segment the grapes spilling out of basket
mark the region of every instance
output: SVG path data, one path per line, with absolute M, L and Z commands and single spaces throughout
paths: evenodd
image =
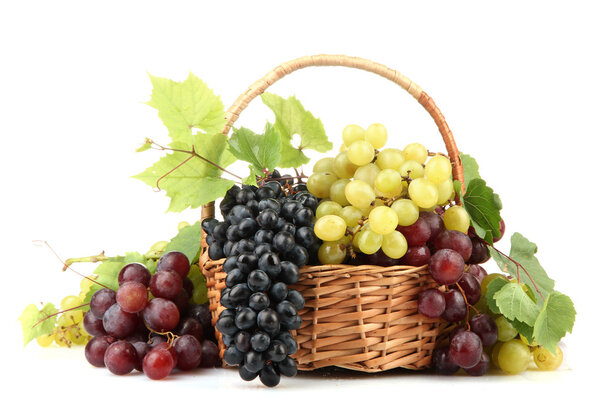
M 238 366 L 240 377 L 248 382 L 258 377 L 265 386 L 273 387 L 279 383 L 281 375 L 292 377 L 297 373 L 296 362 L 291 357 L 298 349 L 297 343 L 290 331 L 298 329 L 303 321 L 298 312 L 304 308 L 305 300 L 299 292 L 291 288 L 299 279 L 299 268 L 310 263 L 315 263 L 320 244 L 312 229 L 318 199 L 306 191 L 306 186 L 301 183 L 293 184 L 293 180 L 288 177 L 281 177 L 276 170 L 259 187 L 247 186 L 230 188 L 220 206 L 224 222 L 206 218 L 202 225 L 206 232 L 209 257 L 214 260 L 225 258 L 222 269 L 226 274 L 225 287 L 221 292 L 220 302 L 225 309 L 220 314 L 216 325 L 226 347 L 223 357 L 227 365 Z
M 85 346 L 85 356 L 89 363 L 98 367 L 107 367 L 113 374 L 124 375 L 136 370 L 141 371 L 152 380 L 164 379 L 176 368 L 180 370 L 190 370 L 200 367 L 214 367 L 218 362 L 218 346 L 209 339 L 212 332 L 208 305 L 188 305 L 193 292 L 193 284 L 187 276 L 190 269 L 189 259 L 183 253 L 172 251 L 164 254 L 157 262 L 156 272 L 153 276 L 144 265 L 137 263 L 125 265 L 118 275 L 119 288 L 116 292 L 107 288 L 98 290 L 92 297 L 89 311 L 85 314 L 83 321 L 86 332 L 93 337 Z

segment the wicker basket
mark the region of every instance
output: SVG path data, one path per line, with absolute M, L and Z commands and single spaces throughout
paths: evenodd
M 417 307 L 418 294 L 422 290 L 436 285 L 428 273 L 427 267 L 394 266 L 390 267 L 337 265 L 307 266 L 300 269 L 300 281 L 293 287 L 301 292 L 306 301 L 306 307 L 299 312 L 303 321 L 295 335 L 300 349 L 292 356 L 298 361 L 298 370 L 312 370 L 329 366 L 336 366 L 366 372 L 377 372 L 399 367 L 410 369 L 422 369 L 429 366 L 437 337 L 445 327 L 443 323 L 418 314 Z M 254 84 L 236 100 L 227 112 L 224 134 L 228 133 L 231 126 L 250 101 L 262 93 L 272 84 L 286 75 L 308 66 L 345 66 L 373 72 L 390 80 L 409 92 L 432 116 L 444 140 L 453 168 L 453 177 L 464 183 L 463 170 L 458 151 L 452 134 L 443 116 L 433 101 L 423 90 L 397 71 L 365 59 L 340 55 L 316 55 L 293 60 L 275 68 Z M 209 302 L 214 325 L 223 308 L 220 304 L 220 292 L 225 286 L 225 274 L 222 270 L 223 260 L 211 261 L 205 248 L 200 263 L 207 282 Z M 214 203 L 202 207 L 202 218 L 214 217 Z M 221 335 L 216 330 L 221 357 L 224 351 Z

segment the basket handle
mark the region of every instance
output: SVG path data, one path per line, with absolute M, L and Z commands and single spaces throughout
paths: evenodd
M 362 58 L 343 55 L 316 55 L 301 57 L 279 65 L 253 84 L 242 94 L 236 100 L 226 112 L 226 123 L 222 133 L 227 135 L 231 127 L 251 101 L 266 90 L 270 86 L 285 76 L 295 71 L 312 66 L 343 66 L 368 71 L 379 75 L 395 83 L 412 95 L 425 109 L 434 120 L 443 139 L 453 168 L 453 177 L 463 183 L 464 189 L 464 176 L 462 162 L 452 133 L 441 112 L 432 99 L 419 86 L 397 71 L 378 63 Z M 202 219 L 209 217 L 214 217 L 214 203 L 210 203 L 202 207 Z

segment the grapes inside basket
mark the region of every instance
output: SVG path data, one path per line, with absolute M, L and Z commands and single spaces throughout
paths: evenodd
M 168 194 L 172 212 L 202 207 L 201 220 L 192 225 L 183 222 L 173 240 L 155 243 L 147 253 L 108 257 L 103 254 L 65 261 L 65 269 L 79 262 L 101 262 L 92 275 L 83 278 L 79 295 L 66 297 L 59 307 L 29 305 L 20 317 L 26 344 L 35 337 L 41 346 L 85 344 L 88 363 L 122 375 L 137 369 L 152 379 L 164 379 L 176 368 L 187 371 L 219 365 L 236 367 L 243 380 L 257 379 L 270 388 L 299 371 L 335 366 L 366 372 L 379 372 L 399 367 L 418 370 L 431 369 L 441 374 L 455 374 L 461 369 L 473 376 L 485 375 L 494 366 L 509 374 L 522 373 L 533 361 L 542 370 L 558 369 L 563 357 L 559 342 L 574 327 L 575 311 L 571 298 L 555 290 L 554 283 L 536 259 L 537 246 L 519 233 L 513 233 L 509 255 L 494 247 L 505 231 L 500 198 L 479 175 L 477 162 L 469 155 L 460 153 L 444 117 L 428 95 L 400 73 L 367 60 L 336 55 L 322 55 L 294 60 L 278 67 L 247 89 L 226 113 L 220 99 L 200 80 L 191 74 L 183 83 L 152 77 L 153 90 L 149 105 L 156 108 L 171 137 L 167 147 L 147 138 L 138 151 L 155 149 L 168 152 L 155 164 L 135 177 Z M 433 118 L 448 150 L 433 152 L 420 143 L 393 145 L 384 124 L 348 125 L 334 139 L 340 144 L 339 153 L 310 162 L 304 151 L 309 149 L 324 153 L 334 148 L 321 121 L 308 112 L 295 97 L 283 98 L 265 91 L 271 84 L 297 69 L 318 65 L 345 66 L 370 71 L 388 79 L 409 92 Z M 260 133 L 232 126 L 247 104 L 258 95 L 276 116 Z M 237 159 L 248 163 L 249 172 L 242 176 L 227 169 Z M 481 265 L 493 258 L 501 272 L 489 273 Z M 292 136 L 300 136 L 300 146 L 292 145 Z

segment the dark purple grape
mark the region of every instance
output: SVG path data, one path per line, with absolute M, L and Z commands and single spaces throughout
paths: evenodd
M 244 366 L 246 367 L 248 371 L 253 372 L 258 372 L 264 367 L 265 363 L 265 358 L 263 352 L 258 352 L 251 350 L 245 354 L 244 359 L 243 357 L 244 362 Z
M 259 257 L 258 263 L 258 268 L 268 274 L 270 278 L 274 280 L 278 277 L 281 270 L 281 265 L 279 257 L 276 253 L 267 253 Z
M 287 261 L 282 261 L 280 267 L 281 265 L 281 271 L 278 277 L 278 280 L 287 284 L 290 285 L 294 284 L 298 282 L 300 276 L 299 267 L 295 264 L 291 262 Z
M 280 375 L 274 367 L 274 365 L 270 363 L 263 367 L 259 374 L 260 381 L 267 387 L 274 387 L 279 384 L 280 380 Z
M 259 269 L 253 271 L 248 275 L 247 282 L 248 286 L 252 292 L 264 292 L 268 290 L 271 285 L 271 281 L 269 275 L 265 272 Z
M 122 310 L 129 313 L 137 313 L 144 309 L 148 301 L 148 293 L 147 286 L 139 282 L 129 281 L 121 284 L 116 294 L 116 300 Z
M 483 240 L 478 237 L 472 237 L 470 238 L 472 245 L 472 252 L 467 264 L 480 264 L 485 262 L 489 260 L 490 256 L 489 251 L 487 245 Z
M 493 237 L 493 243 L 495 243 L 501 240 L 505 232 L 506 227 L 503 219 L 501 219 L 499 225 L 500 236 L 498 237 Z
M 237 311 L 235 319 L 235 324 L 238 329 L 243 330 L 247 330 L 252 328 L 256 326 L 257 316 L 256 312 L 249 307 L 243 307 Z
M 246 282 L 246 274 L 245 274 L 238 268 L 234 268 L 234 269 L 230 271 L 227 275 L 225 279 L 225 282 L 226 286 L 230 288 L 240 283 L 242 283 Z
M 238 256 L 236 255 L 234 256 L 230 256 L 226 258 L 223 264 L 223 270 L 226 274 L 227 273 L 231 272 L 234 268 L 237 268 L 237 262 Z
M 235 199 L 235 201 L 240 205 L 244 205 L 248 203 L 249 201 L 257 199 L 256 198 L 255 193 L 249 188 L 243 188 L 236 194 Z
M 202 356 L 202 345 L 193 335 L 184 335 L 176 338 L 173 344 L 173 349 L 177 356 L 178 357 L 177 366 L 180 370 L 190 370 L 198 367 L 201 362 Z
M 103 320 L 98 318 L 93 314 L 91 310 L 90 310 L 85 313 L 83 320 L 84 330 L 90 335 L 95 337 L 99 336 L 106 335 L 106 331 L 104 329 L 103 324 Z
M 414 224 L 407 226 L 398 226 L 397 230 L 401 232 L 405 237 L 407 241 L 408 246 L 418 246 L 425 245 L 431 236 L 431 230 L 427 221 L 423 218 L 419 218 Z
M 280 324 L 278 316 L 275 310 L 268 308 L 258 313 L 256 320 L 258 327 L 272 336 L 277 334 L 280 329 Z
M 455 335 L 450 342 L 450 355 L 454 363 L 466 369 L 475 366 L 480 361 L 483 347 L 482 342 L 478 335 L 470 331 L 462 331 Z
M 105 353 L 104 359 L 105 365 L 111 373 L 118 375 L 124 375 L 129 373 L 135 369 L 137 362 L 137 352 L 133 345 L 126 341 L 121 340 L 115 342 L 108 347 Z
M 219 360 L 219 350 L 217 345 L 212 341 L 205 339 L 202 343 L 202 351 L 200 367 L 205 368 L 213 368 L 218 364 Z
M 288 301 L 293 304 L 296 308 L 297 310 L 301 310 L 304 308 L 305 304 L 305 300 L 301 293 L 296 290 L 290 289 L 287 294 L 286 299 Z
M 266 352 L 266 359 L 275 362 L 279 362 L 285 359 L 287 355 L 287 349 L 285 344 L 281 341 L 277 340 L 273 340 L 270 345 Z
M 150 281 L 150 291 L 155 297 L 159 297 L 167 299 L 173 299 L 179 294 L 183 287 L 183 282 L 181 277 L 176 272 L 163 270 L 165 271 L 156 272 L 152 277 Z
M 453 230 L 447 230 L 440 233 L 436 238 L 433 243 L 434 248 L 436 252 L 443 249 L 450 249 L 459 253 L 465 262 L 469 261 L 472 251 L 472 246 L 471 239 L 465 234 L 459 231 Z
M 273 241 L 272 243 L 275 249 L 280 253 L 284 253 L 290 251 L 295 245 L 295 239 L 293 234 L 285 231 L 280 231 L 273 237 Z
M 466 317 L 467 313 L 467 306 L 463 296 L 457 289 L 451 289 L 444 293 L 446 308 L 443 314 L 442 313 L 442 318 L 450 322 L 457 322 L 462 320 Z
M 277 225 L 278 216 L 277 212 L 272 209 L 266 209 L 259 213 L 256 219 L 257 223 L 259 224 L 262 229 L 271 230 L 275 229 Z
M 247 305 L 248 300 L 253 291 L 244 283 L 233 286 L 229 293 L 229 298 L 235 307 L 242 305 Z
M 187 312 L 187 316 L 195 319 L 201 323 L 203 329 L 203 333 L 205 338 L 209 337 L 214 333 L 214 329 L 211 322 L 212 318 L 209 306 L 208 304 L 202 304 L 200 305 L 194 305 L 189 308 Z
M 424 245 L 416 246 L 408 247 L 407 251 L 404 256 L 400 259 L 400 263 L 403 265 L 418 267 L 428 264 L 431 258 L 431 253 L 429 248 Z
M 177 325 L 180 318 L 180 314 L 178 308 L 172 301 L 162 298 L 155 298 L 150 300 L 146 307 L 142 312 L 144 321 L 149 328 L 155 331 L 164 332 L 173 330 Z
M 105 313 L 112 305 L 116 303 L 116 292 L 110 289 L 105 288 L 99 290 L 95 292 L 90 301 L 90 309 L 96 318 L 102 319 Z
M 275 364 L 276 369 L 278 370 L 280 374 L 285 376 L 288 377 L 294 377 L 297 373 L 297 367 L 296 362 L 290 357 L 288 356 L 281 361 Z
M 256 247 L 253 252 L 257 257 L 259 257 L 267 253 L 271 253 L 274 252 L 272 246 L 269 244 L 265 243 L 261 243 L 256 246 Z
M 104 358 L 107 348 L 117 340 L 114 337 L 106 335 L 103 336 L 98 336 L 94 337 L 86 344 L 85 351 L 85 356 L 88 362 L 92 365 L 96 367 L 105 367 Z
M 481 285 L 482 280 L 487 276 L 487 272 L 484 268 L 479 265 L 475 264 L 471 264 L 473 265 L 470 265 L 467 271 L 473 275 L 478 281 Z
M 461 255 L 456 251 L 448 249 L 442 249 L 435 252 L 431 258 L 429 265 L 429 271 L 434 280 L 441 285 L 449 285 L 455 283 L 460 279 L 464 272 L 464 261 Z
M 234 345 L 232 345 L 225 349 L 223 356 L 223 359 L 228 365 L 233 366 L 240 365 L 244 360 L 244 353 L 240 352 Z
M 238 232 L 241 238 L 249 238 L 255 235 L 259 227 L 258 223 L 252 218 L 245 218 L 240 221 L 238 228 Z
M 183 279 L 188 275 L 190 268 L 190 263 L 186 255 L 180 252 L 176 251 L 171 251 L 166 253 L 158 260 L 156 268 L 157 272 L 166 271 L 173 271 L 179 275 Z
M 444 294 L 436 288 L 432 288 L 423 291 L 419 294 L 418 301 L 418 312 L 428 317 L 432 318 L 436 318 L 441 316 L 444 312 L 446 307 L 445 302 Z
M 275 197 L 275 191 L 269 187 L 263 187 L 265 186 L 261 187 L 257 190 L 256 195 L 261 202 L 271 199 Z
M 203 339 L 203 327 L 201 323 L 194 318 L 190 317 L 186 317 L 181 321 L 178 326 L 175 330 L 174 333 L 179 336 L 188 335 L 194 336 L 200 343 Z
M 142 283 L 147 287 L 150 281 L 151 275 L 147 268 L 143 264 L 137 263 L 132 263 L 124 266 L 121 270 L 118 276 L 118 284 L 121 285 L 126 282 L 130 282 L 130 281 Z
M 296 227 L 300 227 L 309 226 L 313 223 L 314 219 L 314 211 L 310 208 L 304 207 L 297 210 L 294 215 L 293 221 Z
M 482 353 L 481 358 L 479 362 L 474 366 L 470 368 L 466 368 L 465 370 L 469 375 L 474 376 L 481 376 L 486 374 L 489 368 L 490 364 L 490 359 L 487 353 L 483 352 Z
M 301 267 L 307 265 L 309 261 L 309 254 L 308 250 L 304 247 L 299 245 L 294 245 L 294 247 L 289 251 L 282 254 L 283 259 L 292 263 L 298 267 Z
M 221 222 L 216 225 L 213 230 L 213 237 L 216 242 L 225 242 L 227 239 L 226 235 L 227 229 L 229 226 L 229 224 L 225 222 Z
M 226 236 L 229 241 L 238 241 L 243 238 L 242 237 L 239 233 L 238 229 L 238 225 L 232 225 L 227 229 Z
M 151 348 L 151 346 L 147 343 L 143 341 L 135 341 L 137 342 L 132 342 L 132 344 L 135 349 L 137 354 L 137 358 L 136 362 L 135 369 L 139 371 L 143 371 L 143 361 L 146 354 L 150 352 Z
M 310 247 L 313 244 L 318 241 L 316 237 L 312 228 L 307 226 L 296 229 L 295 238 L 296 243 L 306 248 Z
M 424 211 L 419 213 L 419 217 L 423 219 L 429 226 L 431 232 L 429 240 L 435 240 L 435 239 L 441 231 L 445 230 L 445 226 L 441 217 L 441 216 L 434 212 Z
M 487 314 L 477 314 L 471 318 L 470 322 L 471 331 L 477 334 L 480 338 L 484 347 L 490 346 L 496 343 L 498 336 L 498 330 L 496 322 Z
M 255 242 L 259 244 L 264 243 L 271 244 L 273 240 L 274 236 L 274 232 L 271 230 L 259 229 L 254 236 L 254 238 Z
M 240 365 L 238 371 L 241 379 L 245 381 L 251 381 L 255 379 L 258 375 L 258 373 L 248 371 L 245 366 L 241 366 Z
M 458 284 L 462 289 L 469 304 L 474 305 L 478 302 L 481 297 L 481 288 L 480 283 L 475 276 L 467 272 L 468 273 L 464 273 L 458 282 Z M 456 287 L 453 284 L 452 288 Z
M 209 258 L 212 260 L 218 260 L 222 259 L 226 257 L 223 244 L 219 242 L 213 242 L 209 247 Z M 233 247 L 231 249 L 233 252 Z
M 289 221 L 292 221 L 294 217 L 296 212 L 301 208 L 302 208 L 302 203 L 298 201 L 292 200 L 288 200 L 282 205 L 280 213 L 282 217 Z
M 135 314 L 126 312 L 121 309 L 117 303 L 115 303 L 106 311 L 103 317 L 103 327 L 108 334 L 116 338 L 121 339 L 127 337 L 135 331 L 138 323 L 138 316 Z
M 461 367 L 454 363 L 450 355 L 449 350 L 450 346 L 446 345 L 439 347 L 435 348 L 433 352 L 432 361 L 433 367 L 436 373 L 444 375 L 451 375 L 456 373 Z
M 380 249 L 375 253 L 367 256 L 367 262 L 372 265 L 386 267 L 400 265 L 401 259 L 396 259 L 389 257 Z
M 283 342 L 286 346 L 287 351 L 288 355 L 292 355 L 297 352 L 298 346 L 298 345 L 296 340 L 289 331 L 283 331 L 275 338 Z
M 193 294 L 194 287 L 193 283 L 190 278 L 186 277 L 182 279 L 183 281 L 183 289 L 187 292 L 188 296 L 192 296 Z
M 172 299 L 180 313 L 186 312 L 189 306 L 190 295 L 189 295 L 185 289 L 182 289 L 176 297 Z
M 265 293 L 259 292 L 252 294 L 249 299 L 249 307 L 253 309 L 254 311 L 259 312 L 269 307 L 270 305 L 270 301 L 268 297 Z
M 235 323 L 235 317 L 225 316 L 220 316 L 216 323 L 216 327 L 218 331 L 225 335 L 234 336 L 239 330 Z
M 209 235 L 212 234 L 213 230 L 215 226 L 218 222 L 219 221 L 214 218 L 207 218 L 202 221 L 201 226 L 203 231 Z
M 240 331 L 234 336 L 234 340 L 233 341 L 235 346 L 238 350 L 239 351 L 244 353 L 248 352 L 251 348 L 251 336 L 250 332 L 246 331 Z
M 251 346 L 254 351 L 259 352 L 264 352 L 269 348 L 271 340 L 269 335 L 266 332 L 258 331 L 251 336 L 250 341 Z
M 269 291 L 269 296 L 271 301 L 277 303 L 286 299 L 288 291 L 287 285 L 285 283 L 281 282 L 276 282 L 271 288 Z

